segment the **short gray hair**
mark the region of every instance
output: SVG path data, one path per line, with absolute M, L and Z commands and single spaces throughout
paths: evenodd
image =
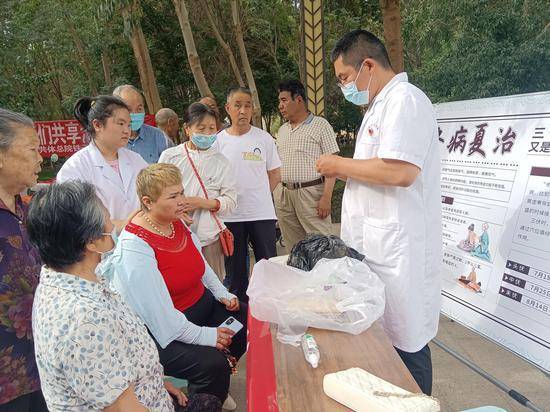
M 129 84 L 124 84 L 118 86 L 114 89 L 112 94 L 115 96 L 121 97 L 122 93 L 126 90 L 131 90 L 139 94 L 143 98 L 144 96 L 141 90 L 140 90 L 134 86 Z
M 105 221 L 105 217 L 101 201 L 96 194 L 95 187 L 88 182 L 76 181 L 69 181 L 61 183 L 55 183 L 37 192 L 30 203 L 27 221 L 27 229 L 31 242 L 36 246 L 43 261 L 47 266 L 55 270 L 61 271 L 82 260 L 85 255 L 86 244 L 103 236 Z
M 27 127 L 34 128 L 34 123 L 28 116 L 5 109 L 0 108 L 0 151 L 7 151 L 11 146 L 16 136 L 16 129 L 19 127 Z
M 229 101 L 233 95 L 237 93 L 241 93 L 249 95 L 251 97 L 252 97 L 252 93 L 250 89 L 245 87 L 233 87 L 229 89 L 227 95 L 227 102 L 229 102 Z
M 174 118 L 175 118 L 179 120 L 177 113 L 173 110 L 169 108 L 162 108 L 156 113 L 155 117 L 155 121 L 157 125 L 157 126 L 161 127 L 165 126 L 168 122 L 169 119 Z

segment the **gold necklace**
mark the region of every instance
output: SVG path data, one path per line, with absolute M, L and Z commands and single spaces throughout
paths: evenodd
M 157 227 L 147 215 L 145 212 L 143 215 L 145 219 L 154 230 L 162 236 L 171 239 L 173 239 L 175 235 L 175 231 L 174 228 L 173 223 L 170 223 L 170 228 L 172 233 L 169 235 L 167 235 Z

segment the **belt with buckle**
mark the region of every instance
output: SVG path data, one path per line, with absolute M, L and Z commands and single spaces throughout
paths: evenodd
M 290 190 L 295 190 L 297 189 L 309 187 L 317 185 L 324 183 L 325 179 L 325 177 L 323 176 L 319 178 L 311 181 L 305 182 L 294 182 L 296 183 L 289 182 L 282 182 L 283 187 L 285 187 Z

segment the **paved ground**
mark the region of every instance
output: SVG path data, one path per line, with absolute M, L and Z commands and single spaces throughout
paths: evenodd
M 443 316 L 440 321 L 440 327 L 438 339 L 475 363 L 484 370 L 519 392 L 545 411 L 550 411 L 550 377 L 544 374 L 538 369 L 507 350 L 482 337 L 478 334 Z M 441 401 L 444 411 L 456 411 L 486 405 L 498 406 L 509 411 L 525 411 L 529 410 L 519 404 L 491 383 L 468 368 L 448 354 L 432 344 L 432 350 L 434 373 L 434 395 Z
M 502 381 L 510 387 L 517 390 L 545 411 L 550 412 L 550 378 L 532 365 L 474 332 L 442 316 L 441 318 L 438 339 L 471 360 L 483 369 Z M 528 411 L 494 385 L 471 370 L 433 344 L 431 345 L 434 373 L 434 396 L 440 400 L 443 411 L 457 411 L 487 405 L 494 405 L 512 412 Z M 246 356 L 239 365 L 239 374 L 232 378 L 231 393 L 238 405 L 237 411 L 246 412 Z M 335 233 L 339 233 L 339 227 L 335 224 Z

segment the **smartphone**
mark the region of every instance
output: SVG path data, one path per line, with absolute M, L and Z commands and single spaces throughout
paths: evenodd
M 238 320 L 231 316 L 227 319 L 221 324 L 218 326 L 227 328 L 233 331 L 235 334 L 239 332 L 243 327 L 243 326 Z

